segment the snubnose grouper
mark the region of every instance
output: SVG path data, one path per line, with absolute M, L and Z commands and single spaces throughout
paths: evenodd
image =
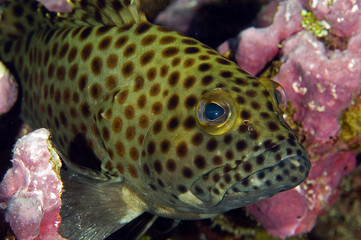
M 310 169 L 310 163 L 305 150 L 299 142 L 297 137 L 284 120 L 279 106 L 282 102 L 278 84 L 268 79 L 257 79 L 209 47 L 196 40 L 148 22 L 136 0 L 111 0 L 69 1 L 73 12 L 58 14 L 51 13 L 35 1 L 1 1 L 0 44 L 0 57 L 18 79 L 22 90 L 22 118 L 34 129 L 44 127 L 50 129 L 53 141 L 68 167 L 61 172 L 64 189 L 62 194 L 61 223 L 60 234 L 70 239 L 103 239 L 120 229 L 124 239 L 139 238 L 158 216 L 180 220 L 206 218 L 247 205 L 296 186 L 306 179 Z M 86 157 L 84 166 L 77 160 L 91 152 L 95 158 Z

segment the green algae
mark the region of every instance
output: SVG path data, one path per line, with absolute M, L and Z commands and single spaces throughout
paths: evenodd
M 301 23 L 302 27 L 307 30 L 311 32 L 314 35 L 319 38 L 324 37 L 328 35 L 328 30 L 332 27 L 324 20 L 318 20 L 313 13 L 306 10 L 302 10 L 301 12 L 301 16 L 303 16 Z

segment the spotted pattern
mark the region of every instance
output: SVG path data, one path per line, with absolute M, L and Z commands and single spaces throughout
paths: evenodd
M 213 50 L 195 40 L 146 22 L 117 27 L 113 25 L 97 26 L 88 25 L 61 29 L 51 27 L 45 32 L 34 33 L 21 39 L 6 42 L 0 49 L 1 58 L 13 63 L 23 84 L 23 114 L 25 119 L 33 128 L 48 127 L 63 154 L 68 152 L 77 136 L 81 135 L 96 154 L 101 154 L 100 161 L 104 172 L 114 176 L 123 175 L 135 186 L 147 192 L 161 203 L 185 207 L 193 204 L 181 197 L 187 193 L 195 194 L 198 200 L 216 205 L 227 194 L 259 190 L 268 196 L 284 189 L 279 186 L 294 187 L 307 176 L 309 169 L 305 151 L 294 134 L 283 120 L 272 91 L 259 81 Z M 208 131 L 214 126 L 200 121 L 198 107 L 202 101 L 226 103 L 232 113 L 230 120 L 224 125 L 234 124 L 225 132 Z M 27 10 L 19 5 L 14 5 L 11 12 L 21 19 Z M 122 6 L 111 0 L 114 11 L 121 11 Z M 101 22 L 109 21 L 98 14 L 93 17 Z M 212 98 L 208 97 L 216 89 L 221 93 Z M 99 8 L 104 9 L 106 1 L 98 1 Z M 24 32 L 26 27 L 19 23 L 17 30 Z

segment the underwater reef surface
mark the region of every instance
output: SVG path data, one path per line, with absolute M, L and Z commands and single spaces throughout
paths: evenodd
M 12 161 L 13 167 L 9 169 L 0 185 L 0 207 L 4 212 L 5 220 L 10 224 L 11 228 L 17 239 L 51 239 L 56 240 L 64 239 L 58 233 L 60 222 L 59 212 L 61 204 L 60 195 L 62 188 L 62 184 L 60 177 L 61 160 L 51 145 L 49 138 L 50 134 L 46 129 L 39 129 L 32 132 L 18 140 L 14 148 L 14 156 Z
M 322 216 L 310 236 L 317 239 L 361 239 L 361 193 L 360 166 L 340 185 L 342 179 L 356 167 L 356 155 L 360 152 L 361 138 L 361 50 L 361 0 L 294 0 L 280 1 L 273 0 L 260 13 L 255 23 L 256 27 L 250 27 L 242 31 L 234 38 L 228 40 L 219 46 L 219 52 L 234 59 L 241 67 L 258 76 L 271 77 L 283 86 L 287 95 L 288 103 L 285 115 L 290 126 L 296 130 L 312 161 L 312 167 L 308 180 L 296 188 L 246 207 L 247 213 L 239 217 L 255 219 L 270 233 L 281 238 L 310 232 L 315 225 L 318 217 Z M 34 231 L 43 231 L 43 234 L 54 234 L 52 239 L 62 239 L 56 234 L 57 210 L 41 212 L 33 207 L 45 202 L 31 198 L 27 205 L 37 218 L 29 219 L 16 207 L 20 200 L 15 200 L 10 204 L 10 190 L 5 191 L 6 176 L 0 190 L 1 208 L 6 208 L 5 219 L 10 223 L 15 234 L 24 234 L 17 225 L 11 225 L 11 219 L 20 219 L 22 224 L 28 220 L 32 231 L 27 232 L 29 238 Z M 176 0 L 154 20 L 158 23 L 186 34 L 191 27 L 193 17 L 202 6 L 216 1 L 209 0 Z M 201 224 L 201 229 L 209 239 L 222 239 L 226 235 L 238 240 L 246 232 L 253 239 L 275 239 L 256 233 L 257 226 L 251 227 L 236 226 L 235 222 L 226 214 L 212 220 L 211 226 L 205 227 Z M 0 114 L 8 111 L 15 102 L 17 95 L 17 85 L 7 74 L 0 74 Z M 68 11 L 65 1 L 43 0 L 44 4 L 53 11 Z M 44 142 L 50 136 L 43 130 L 39 130 Z M 49 169 L 50 164 L 48 157 L 43 164 Z M 220 233 L 214 228 L 216 224 L 224 230 Z M 48 175 L 57 176 L 53 170 L 49 170 Z M 328 235 L 327 231 L 335 231 L 333 237 Z M 29 139 L 30 143 L 37 144 L 37 140 Z M 168 236 L 176 240 L 175 233 Z M 347 203 L 347 207 L 339 202 L 340 195 L 342 203 Z M 299 239 L 308 239 L 303 234 Z M 61 207 L 57 201 L 54 206 Z M 47 157 L 51 154 L 43 152 Z M 332 221 L 333 217 L 339 221 Z M 62 183 L 57 182 L 56 187 Z

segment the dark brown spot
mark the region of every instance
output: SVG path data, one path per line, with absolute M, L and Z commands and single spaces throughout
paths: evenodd
M 213 164 L 219 166 L 217 165 L 221 165 L 223 161 L 221 156 L 216 155 L 216 157 L 215 155 L 212 159 Z
M 88 79 L 87 75 L 84 74 L 80 76 L 78 82 L 79 89 L 82 91 L 86 88 L 88 80 Z
M 116 77 L 114 75 L 110 75 L 106 77 L 105 81 L 105 85 L 108 90 L 110 90 L 116 87 L 117 85 L 117 81 L 118 81 Z
M 151 155 L 155 152 L 156 146 L 154 142 L 152 141 L 150 141 L 147 146 L 147 151 L 149 155 Z
M 202 72 L 209 71 L 207 70 L 211 69 L 211 65 L 208 63 L 203 63 L 198 66 L 198 70 Z
M 109 48 L 110 44 L 111 44 L 112 38 L 111 36 L 107 36 L 105 37 L 99 42 L 98 46 L 99 50 L 107 50 L 105 49 Z
M 115 145 L 116 149 L 117 152 L 119 156 L 123 156 L 125 151 L 123 143 L 119 141 L 117 141 Z
M 82 117 L 88 118 L 90 115 L 90 107 L 88 103 L 82 103 L 80 106 L 82 115 L 84 116 Z
M 279 126 L 274 122 L 268 122 L 268 126 L 269 130 L 274 131 L 278 131 L 279 130 Z
M 195 40 L 188 38 L 183 38 L 181 42 L 188 45 L 195 45 L 199 43 Z
M 114 132 L 115 133 L 119 133 L 121 131 L 122 127 L 122 122 L 121 118 L 117 117 L 115 117 L 112 124 L 112 129 Z
M 130 126 L 126 129 L 125 135 L 127 140 L 130 141 L 134 139 L 136 133 L 135 128 L 136 127 Z
M 92 28 L 93 27 L 87 27 L 80 33 L 79 38 L 79 40 L 83 41 L 84 40 L 91 34 Z
M 236 147 L 238 151 L 243 151 L 247 148 L 247 144 L 246 141 L 242 140 L 241 140 L 237 142 Z
M 137 77 L 136 78 L 134 82 L 134 86 L 133 91 L 136 92 L 142 89 L 144 85 L 144 78 L 139 76 Z
M 166 36 L 162 37 L 159 41 L 160 44 L 165 45 L 163 44 L 168 44 L 173 42 L 177 39 L 173 36 Z
M 176 148 L 176 152 L 178 157 L 185 157 L 188 151 L 188 148 L 186 143 L 184 142 L 182 142 L 178 144 Z
M 179 96 L 177 94 L 173 94 L 169 99 L 167 103 L 167 107 L 169 110 L 173 110 L 178 106 L 179 100 Z
M 98 36 L 101 36 L 108 32 L 108 31 L 112 29 L 113 26 L 109 25 L 104 25 L 106 26 L 99 27 L 96 32 L 97 37 Z
M 174 57 L 171 63 L 172 66 L 174 67 L 179 65 L 181 61 L 181 58 L 177 57 L 175 59 Z
M 207 60 L 208 60 L 211 58 L 207 55 L 201 55 L 197 58 L 200 60 L 204 60 L 202 61 Z
M 182 175 L 186 178 L 191 178 L 193 177 L 193 173 L 191 169 L 192 168 L 187 167 L 183 167 L 182 170 Z
M 123 35 L 125 36 L 120 36 L 116 41 L 114 45 L 116 49 L 119 48 L 123 47 L 125 45 L 129 38 L 127 35 Z
M 146 22 L 143 22 L 139 24 L 138 25 L 135 29 L 135 34 L 139 34 L 138 35 L 142 34 L 146 32 L 151 28 L 151 24 L 150 24 Z
M 103 127 L 102 132 L 103 139 L 106 141 L 108 141 L 110 137 L 109 129 L 107 127 Z
M 207 76 L 202 77 L 201 81 L 202 85 L 206 86 L 213 82 L 214 79 L 213 78 L 211 75 L 205 75 Z
M 221 76 L 225 78 L 229 78 L 233 76 L 233 73 L 229 71 L 222 71 L 220 74 Z
M 224 136 L 223 140 L 225 144 L 230 144 L 232 140 L 232 135 L 228 134 Z
M 230 61 L 223 58 L 216 58 L 216 61 L 221 64 L 224 65 L 229 65 L 232 63 Z
M 245 162 L 247 163 L 244 163 L 243 168 L 243 170 L 247 173 L 251 172 L 252 170 L 252 166 L 249 162 Z
M 143 46 L 147 46 L 151 44 L 155 41 L 156 37 L 156 35 L 152 34 L 153 35 L 148 35 L 144 37 L 141 41 L 141 43 Z
M 138 97 L 137 102 L 137 106 L 140 108 L 144 108 L 146 104 L 147 100 L 145 94 L 142 94 L 142 95 Z
M 163 140 L 160 145 L 161 152 L 165 154 L 166 153 L 169 151 L 170 147 L 170 141 L 168 140 Z
M 273 104 L 269 101 L 267 101 L 267 108 L 271 111 L 273 112 L 274 110 Z
M 183 193 L 187 192 L 187 188 L 185 186 L 181 185 L 178 186 L 178 191 L 182 193 Z
M 200 155 L 197 155 L 194 160 L 194 165 L 199 169 L 204 169 L 206 166 L 206 161 L 204 157 Z
M 176 168 L 176 162 L 172 159 L 168 159 L 166 163 L 166 167 L 168 171 L 173 172 L 175 172 Z
M 76 63 L 72 65 L 69 70 L 68 75 L 69 79 L 71 80 L 75 80 L 76 77 L 78 72 L 78 64 Z
M 162 52 L 162 56 L 166 58 L 171 57 L 177 54 L 178 54 L 179 50 L 177 47 L 169 47 L 165 48 Z
M 192 116 L 187 117 L 184 121 L 183 124 L 184 129 L 189 130 L 193 129 L 196 125 L 196 121 L 194 117 Z
M 125 117 L 128 119 L 132 119 L 134 116 L 135 111 L 133 106 L 129 105 L 125 108 L 124 113 Z
M 66 55 L 67 51 L 68 51 L 69 45 L 70 44 L 66 43 L 63 45 L 62 46 L 59 53 L 59 58 L 61 59 Z
M 246 95 L 249 97 L 256 97 L 257 96 L 257 92 L 254 90 L 251 89 L 246 91 Z
M 137 149 L 135 147 L 131 147 L 129 151 L 129 154 L 132 160 L 137 161 L 139 157 L 139 153 Z
M 216 149 L 218 145 L 217 140 L 213 138 L 212 138 L 208 141 L 207 146 L 207 150 L 211 152 L 215 150 L 216 150 Z
M 163 106 L 161 102 L 155 102 L 152 106 L 152 113 L 156 115 L 157 115 L 161 113 L 163 109 Z
M 250 119 L 251 115 L 251 113 L 247 110 L 242 110 L 241 113 L 241 117 L 244 119 Z
M 198 47 L 188 47 L 183 51 L 187 54 L 195 54 L 201 51 L 200 50 Z
M 174 86 L 178 83 L 180 75 L 179 71 L 175 71 L 171 73 L 168 78 L 168 82 L 170 86 Z
M 99 85 L 101 84 L 95 83 L 90 87 L 90 94 L 93 99 L 97 99 L 101 96 L 102 90 L 101 86 Z
M 191 95 L 187 97 L 184 104 L 186 108 L 190 108 L 194 107 L 197 103 L 197 98 L 193 95 Z
M 103 66 L 102 60 L 99 56 L 93 58 L 91 63 L 91 67 L 93 74 L 97 75 L 97 76 L 101 74 L 102 68 L 102 64 Z
M 128 168 L 128 170 L 130 174 L 133 178 L 137 178 L 138 176 L 137 171 L 135 167 L 131 165 L 129 165 Z
M 61 111 L 59 114 L 59 118 L 61 123 L 64 127 L 67 127 L 67 119 L 64 113 L 64 112 Z
M 193 135 L 191 139 L 192 144 L 196 146 L 200 145 L 203 141 L 203 135 L 201 133 L 197 133 Z
M 232 160 L 234 158 L 234 154 L 232 150 L 228 150 L 228 152 L 227 150 L 225 155 L 228 160 Z
M 118 62 L 118 56 L 115 54 L 110 54 L 107 58 L 106 63 L 107 67 L 111 69 L 115 68 L 117 66 Z
M 193 66 L 195 62 L 195 59 L 191 58 L 188 58 L 184 61 L 183 66 L 186 68 Z
M 89 43 L 87 44 L 82 48 L 81 55 L 83 61 L 86 61 L 89 57 L 91 55 L 93 46 L 91 45 L 93 44 Z
M 61 67 L 57 68 L 56 72 L 56 76 L 57 80 L 62 81 L 66 78 L 65 77 L 66 71 L 64 66 L 59 66 Z
M 149 51 L 145 52 L 145 53 L 141 55 L 140 59 L 140 63 L 143 67 L 144 66 L 150 63 L 154 57 L 154 51 Z
M 167 74 L 169 70 L 169 66 L 167 65 L 163 65 L 160 70 L 160 75 L 161 77 L 165 77 Z
M 183 84 L 184 88 L 188 89 L 192 87 L 196 81 L 196 80 L 195 76 L 189 76 L 184 80 Z
M 149 81 L 153 81 L 155 79 L 157 72 L 156 68 L 153 67 L 151 68 L 147 71 L 147 78 Z
M 159 83 L 156 83 L 151 86 L 153 87 L 151 87 L 149 92 L 150 96 L 155 97 L 153 96 L 157 96 L 160 92 L 160 89 L 161 87 Z
M 131 44 L 130 44 L 124 49 L 123 54 L 124 57 L 129 57 L 134 54 L 136 49 L 136 45 L 133 43 Z
M 158 120 L 154 123 L 153 128 L 153 132 L 155 135 L 159 134 L 162 129 L 162 122 L 159 120 Z
M 167 126 L 167 127 L 169 131 L 173 131 L 177 129 L 179 125 L 179 121 L 177 117 L 173 117 L 168 121 Z
M 129 61 L 125 63 L 122 68 L 122 73 L 123 77 L 129 77 L 133 72 L 134 68 L 134 64 L 130 61 Z
M 147 116 L 143 114 L 139 119 L 139 126 L 142 128 L 146 128 L 148 126 L 149 120 Z

